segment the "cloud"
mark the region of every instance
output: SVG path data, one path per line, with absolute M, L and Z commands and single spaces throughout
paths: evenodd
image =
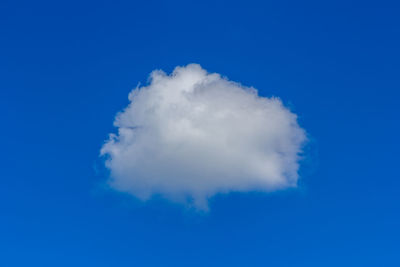
M 306 139 L 305 132 L 297 123 L 297 116 L 285 107 L 279 98 L 269 98 L 258 96 L 257 90 L 229 80 L 215 73 L 210 74 L 199 65 L 191 64 L 184 67 L 176 67 L 172 74 L 168 75 L 162 71 L 156 70 L 151 73 L 148 85 L 134 89 L 129 95 L 130 104 L 116 116 L 114 124 L 118 129 L 118 134 L 111 134 L 101 149 L 101 155 L 106 156 L 106 166 L 110 171 L 110 184 L 114 189 L 132 194 L 142 200 L 147 200 L 153 196 L 158 195 L 176 202 L 188 203 L 200 209 L 207 209 L 209 198 L 219 193 L 259 191 L 266 192 L 297 186 L 299 161 L 302 145 Z

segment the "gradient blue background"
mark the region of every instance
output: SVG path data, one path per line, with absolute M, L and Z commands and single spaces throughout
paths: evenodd
M 0 111 L 1 119 L 0 266 L 317 266 L 400 266 L 400 178 L 399 171 L 400 23 L 400 6 L 396 2 L 376 1 L 230 1 L 109 1 L 3 1 L 0 5 Z M 128 103 L 127 94 L 140 82 L 145 83 L 150 71 L 160 68 L 169 72 L 177 65 L 192 63 L 198 63 L 211 72 L 217 72 L 245 85 L 257 87 L 262 96 L 279 96 L 299 117 L 299 123 L 309 132 L 310 140 L 302 167 L 299 188 L 267 195 L 255 193 L 216 196 L 210 203 L 211 211 L 207 214 L 197 213 L 159 199 L 144 204 L 127 196 L 108 190 L 103 186 L 108 175 L 99 156 L 99 149 L 109 133 L 115 131 L 112 125 L 114 115 Z

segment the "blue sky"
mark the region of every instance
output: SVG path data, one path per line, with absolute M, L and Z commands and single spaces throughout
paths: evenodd
M 399 266 L 400 184 L 398 169 L 399 134 L 400 38 L 399 3 L 383 1 L 301 1 L 257 2 L 181 1 L 53 2 L 3 1 L 0 5 L 0 106 L 2 138 L 0 204 L 0 266 L 308 266 Z M 209 71 L 221 73 L 230 79 L 258 89 L 261 96 L 279 96 L 288 107 L 299 116 L 299 124 L 307 131 L 310 140 L 301 166 L 298 188 L 268 194 L 254 193 L 219 195 L 210 201 L 210 211 L 205 214 L 186 209 L 181 205 L 157 198 L 145 203 L 106 188 L 107 171 L 98 153 L 109 133 L 117 131 L 112 124 L 116 113 L 128 104 L 127 94 L 140 82 L 144 85 L 151 70 L 160 69 L 170 72 L 177 66 L 195 62 Z

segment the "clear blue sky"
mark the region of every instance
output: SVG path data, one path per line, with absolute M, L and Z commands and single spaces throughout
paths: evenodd
M 62 1 L 6 1 L 0 3 L 0 111 L 1 117 L 0 266 L 308 266 L 400 266 L 400 177 L 399 173 L 400 21 L 400 5 L 394 1 L 244 1 L 238 2 L 200 1 Z M 98 151 L 109 133 L 115 131 L 112 124 L 116 113 L 128 104 L 127 94 L 140 82 L 145 83 L 149 73 L 158 67 L 170 72 L 176 65 L 200 63 L 207 70 L 224 74 L 230 79 L 257 88 L 262 96 L 279 96 L 299 117 L 299 122 L 311 137 L 300 172 L 299 188 L 271 194 L 248 193 L 217 196 L 211 201 L 209 214 L 200 214 L 159 199 L 144 204 L 134 199 L 103 188 L 107 176 Z

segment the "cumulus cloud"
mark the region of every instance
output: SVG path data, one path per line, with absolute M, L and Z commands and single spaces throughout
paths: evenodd
M 162 71 L 158 70 L 151 73 L 148 85 L 134 89 L 129 95 L 130 104 L 116 116 L 114 124 L 118 129 L 118 134 L 111 134 L 101 150 L 101 155 L 106 156 L 106 165 L 110 172 L 110 185 L 115 189 L 132 194 L 142 200 L 147 200 L 153 196 L 158 195 L 173 201 L 188 203 L 200 209 L 206 209 L 209 198 L 218 193 L 260 191 L 267 192 L 296 186 L 298 178 L 299 161 L 302 145 L 306 139 L 305 132 L 297 123 L 297 116 L 284 106 L 279 98 L 268 98 L 259 96 L 256 89 L 243 86 L 238 83 L 230 81 L 216 73 L 209 73 L 196 64 L 191 64 L 184 67 L 176 67 L 172 74 L 168 75 Z

